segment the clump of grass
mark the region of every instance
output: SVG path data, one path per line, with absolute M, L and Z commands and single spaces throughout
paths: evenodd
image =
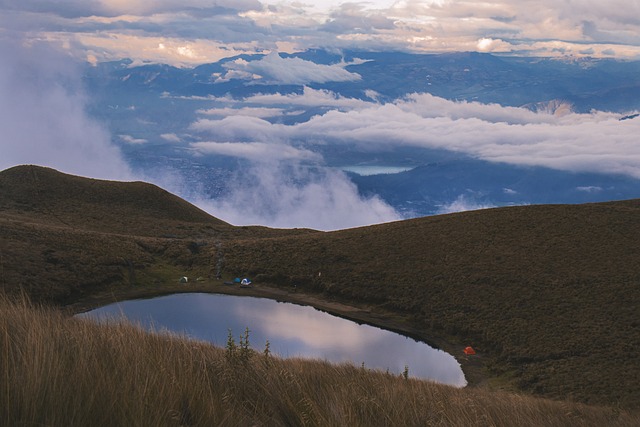
M 603 425 L 639 425 L 640 416 L 614 410 L 473 389 L 460 389 L 373 371 L 350 365 L 295 359 L 284 360 L 274 356 L 242 358 L 239 346 L 229 357 L 228 350 L 169 334 L 149 333 L 140 328 L 122 321 L 99 325 L 91 321 L 65 317 L 62 313 L 0 298 L 0 425 L 99 426 L 124 425 L 135 426 L 210 425 L 225 426 L 248 425 L 337 425 L 363 426 L 386 425 L 502 425 L 506 426 Z M 245 330 L 244 342 L 248 343 L 248 334 Z

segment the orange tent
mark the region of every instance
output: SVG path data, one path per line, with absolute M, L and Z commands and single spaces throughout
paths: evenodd
M 468 346 L 463 350 L 466 355 L 475 355 L 476 353 L 474 349 L 470 346 Z

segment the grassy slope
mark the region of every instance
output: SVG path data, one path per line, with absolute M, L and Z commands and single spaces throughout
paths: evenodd
M 441 425 L 458 426 L 481 425 L 506 426 L 632 426 L 640 422 L 640 416 L 609 408 L 590 407 L 575 403 L 559 402 L 475 389 L 462 389 L 375 372 L 345 364 L 335 365 L 320 361 L 284 360 L 238 349 L 232 352 L 192 341 L 147 333 L 130 325 L 113 323 L 109 326 L 98 326 L 92 322 L 67 318 L 58 311 L 35 309 L 23 303 L 12 303 L 0 297 L 0 425 L 99 426 L 180 426 L 295 425 L 326 426 Z
M 636 408 L 640 406 L 638 343 L 640 339 L 638 308 L 640 295 L 639 201 L 577 206 L 539 206 L 490 210 L 427 218 L 330 233 L 231 226 L 213 218 L 158 188 L 143 183 L 124 184 L 82 179 L 35 167 L 19 167 L 0 173 L 1 282 L 6 290 L 26 289 L 34 298 L 63 304 L 77 301 L 100 291 L 149 285 L 158 287 L 182 274 L 212 276 L 221 268 L 227 274 L 251 274 L 260 282 L 290 289 L 292 285 L 355 304 L 367 304 L 374 312 L 399 314 L 425 337 L 439 336 L 476 346 L 496 377 L 508 378 L 517 388 L 541 395 Z

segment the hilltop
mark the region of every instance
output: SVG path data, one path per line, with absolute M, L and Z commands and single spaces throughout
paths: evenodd
M 69 227 L 80 230 L 99 231 L 117 234 L 125 234 L 141 236 L 154 236 L 160 233 L 169 234 L 180 234 L 178 226 L 186 224 L 198 225 L 219 231 L 228 230 L 231 226 L 223 221 L 213 218 L 205 212 L 172 194 L 154 185 L 142 182 L 126 182 L 108 181 L 78 177 L 64 174 L 49 168 L 34 166 L 19 166 L 0 172 L 0 205 L 4 215 L 15 213 L 38 222 Z
M 36 301 L 66 304 L 97 292 L 124 286 L 164 283 L 188 269 L 200 276 L 210 276 L 219 270 L 222 259 L 215 256 L 215 248 L 225 239 L 255 238 L 307 233 L 311 230 L 273 230 L 263 227 L 233 227 L 157 186 L 141 182 L 115 182 L 77 177 L 39 166 L 19 166 L 0 172 L 0 220 L 3 254 L 2 285 L 12 292 L 23 289 Z
M 216 276 L 251 275 L 259 286 L 289 300 L 335 301 L 355 307 L 353 317 L 402 330 L 454 352 L 471 343 L 479 352 L 478 359 L 466 360 L 456 353 L 464 368 L 479 363 L 487 379 L 471 381 L 493 387 L 518 390 L 549 397 L 632 408 L 640 407 L 638 344 L 640 340 L 640 262 L 640 200 L 581 205 L 549 205 L 501 208 L 409 220 L 327 233 L 308 230 L 273 230 L 260 227 L 234 227 L 214 218 L 163 190 L 145 183 L 118 183 L 74 177 L 34 166 L 21 166 L 0 173 L 0 215 L 2 254 L 2 285 L 12 293 L 22 289 L 37 300 L 67 307 L 103 294 L 134 295 L 176 291 L 175 280 L 182 274 L 210 279 L 204 285 L 217 292 Z

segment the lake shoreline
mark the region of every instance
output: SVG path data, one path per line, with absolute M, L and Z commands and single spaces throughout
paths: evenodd
M 464 343 L 454 343 L 445 337 L 417 327 L 411 323 L 407 316 L 392 313 L 377 306 L 365 305 L 351 302 L 347 303 L 328 299 L 320 294 L 314 294 L 297 290 L 285 289 L 264 284 L 254 285 L 250 287 L 241 287 L 237 285 L 225 285 L 222 280 L 206 280 L 201 282 L 194 282 L 187 284 L 175 284 L 159 286 L 141 286 L 113 289 L 108 292 L 91 295 L 81 298 L 76 302 L 64 307 L 65 311 L 70 315 L 81 313 L 106 305 L 121 301 L 136 299 L 145 299 L 165 295 L 181 293 L 205 293 L 257 297 L 307 306 L 359 323 L 363 323 L 395 332 L 420 341 L 451 354 L 461 366 L 468 387 L 488 387 L 492 379 L 485 371 L 482 353 L 471 356 L 466 355 L 463 351 L 468 344 Z

